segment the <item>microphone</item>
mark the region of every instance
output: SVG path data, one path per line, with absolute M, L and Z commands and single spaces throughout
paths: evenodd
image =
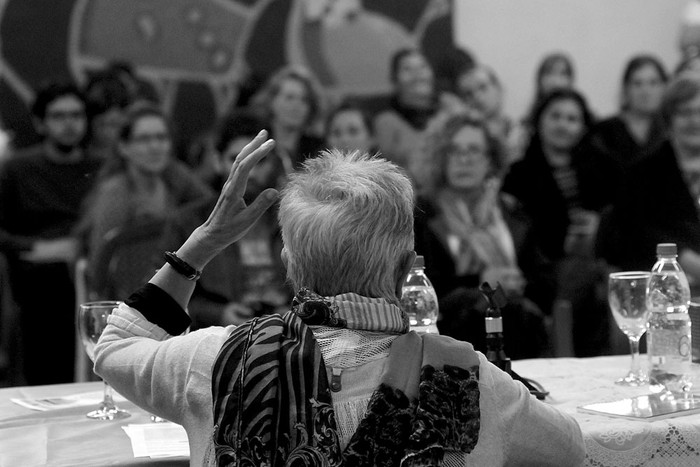
M 485 318 L 487 357 L 488 361 L 507 373 L 515 380 L 524 384 L 531 394 L 540 400 L 544 400 L 549 393 L 536 382 L 522 377 L 513 371 L 511 367 L 511 360 L 507 356 L 504 350 L 504 339 L 503 332 L 502 313 L 501 309 L 506 306 L 508 301 L 499 282 L 495 289 L 486 281 L 479 286 L 479 290 L 487 301 L 488 305 Z

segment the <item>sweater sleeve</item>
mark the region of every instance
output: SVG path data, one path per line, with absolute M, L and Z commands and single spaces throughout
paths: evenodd
M 522 383 L 514 381 L 509 375 L 488 362 L 483 354 L 479 354 L 480 360 L 480 386 L 482 400 L 482 414 L 487 414 L 492 420 L 486 423 L 501 433 L 500 448 L 504 452 L 504 465 L 535 466 L 559 466 L 563 465 L 576 466 L 583 464 L 585 453 L 583 437 L 579 426 L 575 419 L 531 395 Z
M 139 406 L 157 415 L 183 425 L 190 414 L 211 410 L 211 368 L 221 345 L 234 327 L 211 327 L 180 336 L 172 337 L 164 329 L 149 321 L 136 309 L 123 304 L 109 317 L 108 324 L 95 348 L 95 371 L 119 393 Z

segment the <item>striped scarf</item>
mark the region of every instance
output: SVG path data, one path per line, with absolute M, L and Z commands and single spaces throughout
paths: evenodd
M 297 466 L 440 465 L 446 449 L 469 452 L 477 442 L 479 427 L 478 378 L 478 357 L 468 344 L 432 336 L 422 339 L 414 333 L 409 333 L 406 315 L 399 308 L 384 301 L 346 294 L 328 299 L 303 289 L 295 298 L 291 312 L 283 316 L 273 315 L 254 319 L 236 328 L 223 345 L 213 367 L 214 441 L 218 466 Z M 386 371 L 362 421 L 346 449 L 341 453 L 329 384 L 321 352 L 307 321 L 314 324 L 403 334 L 392 345 Z

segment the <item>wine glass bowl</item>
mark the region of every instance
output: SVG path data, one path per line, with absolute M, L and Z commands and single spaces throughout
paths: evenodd
M 609 274 L 608 285 L 608 302 L 613 316 L 618 327 L 629 339 L 632 361 L 631 367 L 628 374 L 615 382 L 619 385 L 638 386 L 648 384 L 649 380 L 645 371 L 641 369 L 639 362 L 639 341 L 646 331 L 650 311 L 646 306 L 647 287 L 652 273 L 643 271 L 628 271 Z
M 107 324 L 107 319 L 114 309 L 119 306 L 121 302 L 117 301 L 98 301 L 96 302 L 89 302 L 80 304 L 79 321 L 79 334 L 88 356 L 94 363 L 94 350 L 95 346 Z M 104 381 L 104 396 L 99 408 L 86 414 L 88 418 L 103 420 L 114 420 L 128 417 L 131 415 L 127 411 L 120 409 L 114 404 L 111 387 Z

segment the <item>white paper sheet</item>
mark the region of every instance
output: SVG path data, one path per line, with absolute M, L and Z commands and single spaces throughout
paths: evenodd
M 132 449 L 135 457 L 151 457 L 149 458 L 184 456 L 189 457 L 189 448 L 187 436 L 183 427 L 175 423 L 167 422 L 165 423 L 135 424 L 130 424 L 122 427 L 131 440 Z

